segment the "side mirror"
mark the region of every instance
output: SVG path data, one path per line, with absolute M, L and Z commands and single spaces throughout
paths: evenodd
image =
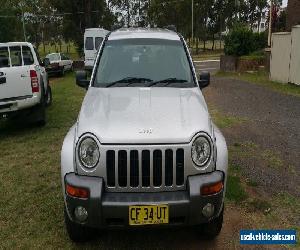
M 77 71 L 76 74 L 76 84 L 80 87 L 87 89 L 88 89 L 90 81 L 87 78 L 87 72 L 85 71 Z
M 47 67 L 50 65 L 50 61 L 49 58 L 45 58 L 42 62 L 42 65 L 40 66 Z
M 210 84 L 210 73 L 208 72 L 201 72 L 200 75 L 200 80 L 198 81 L 200 89 L 202 89 L 206 87 Z

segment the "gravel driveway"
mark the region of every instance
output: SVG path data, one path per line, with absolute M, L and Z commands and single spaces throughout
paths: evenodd
M 262 189 L 268 193 L 277 193 L 281 191 L 288 191 L 289 193 L 299 197 L 300 193 L 299 182 L 300 184 L 300 98 L 295 96 L 287 95 L 273 91 L 265 87 L 238 80 L 234 80 L 226 78 L 213 78 L 211 86 L 203 91 L 210 107 L 216 108 L 220 113 L 235 117 L 242 118 L 244 122 L 229 128 L 222 129 L 230 148 L 234 150 L 236 146 L 245 145 L 251 145 L 251 147 L 245 147 L 240 149 L 241 155 L 246 157 L 231 157 L 232 164 L 238 164 L 242 169 L 242 174 L 253 181 L 257 182 Z

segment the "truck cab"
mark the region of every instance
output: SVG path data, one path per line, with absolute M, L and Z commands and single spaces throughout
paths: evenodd
M 0 118 L 24 115 L 32 118 L 35 123 L 45 124 L 45 106 L 50 105 L 52 101 L 52 96 L 51 89 L 49 85 L 48 76 L 39 57 L 37 52 L 32 45 L 33 44 L 22 42 L 12 42 L 10 43 L 0 43 Z

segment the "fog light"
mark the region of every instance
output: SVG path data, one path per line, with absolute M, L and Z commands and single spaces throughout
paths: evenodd
M 203 215 L 208 218 L 213 216 L 214 212 L 214 205 L 213 205 L 210 203 L 209 203 L 205 205 L 202 210 Z
M 84 207 L 78 206 L 77 208 L 76 206 L 74 213 L 76 218 L 79 222 L 83 222 L 86 221 L 87 217 L 88 217 L 88 213 L 87 211 Z

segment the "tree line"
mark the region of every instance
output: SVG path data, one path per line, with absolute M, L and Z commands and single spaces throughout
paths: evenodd
M 169 25 L 175 25 L 178 31 L 182 33 L 186 38 L 191 38 L 192 35 L 197 44 L 199 40 L 204 41 L 204 48 L 206 45 L 205 41 L 210 40 L 214 41 L 221 36 L 222 32 L 231 27 L 237 22 L 247 23 L 251 28 L 255 24 L 259 26 L 261 19 L 269 7 L 268 0 L 155 0 L 63 0 L 3 0 L 0 9 L 0 42 L 23 40 L 25 39 L 33 43 L 37 46 L 47 43 L 56 43 L 72 41 L 81 49 L 83 45 L 83 34 L 85 29 L 91 27 L 101 27 L 110 30 L 117 26 L 122 27 L 129 27 L 133 26 L 146 27 L 163 27 Z M 193 3 L 194 22 L 193 31 L 191 26 L 192 20 L 192 1 Z M 274 6 L 280 6 L 280 0 L 274 0 Z

